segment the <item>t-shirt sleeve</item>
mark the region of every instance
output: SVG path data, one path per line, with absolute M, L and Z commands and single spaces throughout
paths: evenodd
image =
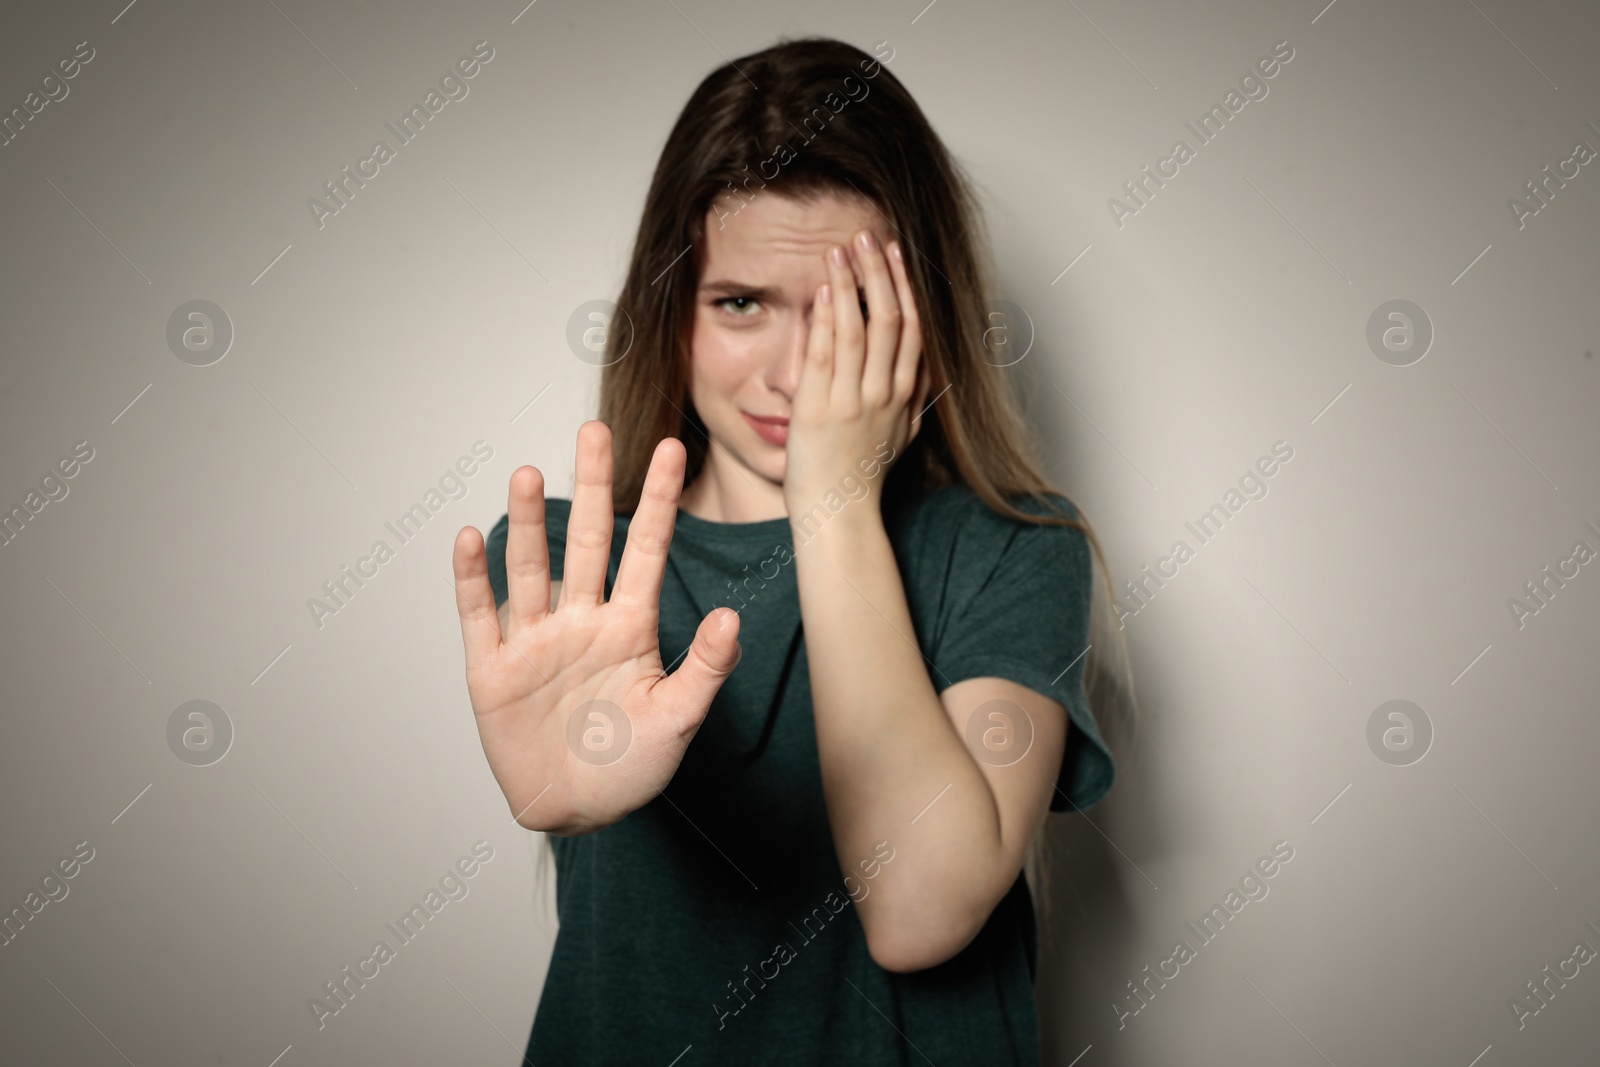
M 563 573 L 567 525 L 571 503 L 570 498 L 545 498 L 545 525 L 552 580 L 562 580 Z M 509 521 L 509 514 L 504 514 L 484 539 L 488 574 L 497 607 L 509 598 L 506 569 L 506 544 Z
M 1071 722 L 1056 786 L 1049 807 L 1051 811 L 1086 811 L 1108 794 L 1114 778 L 1114 763 L 1089 704 L 1083 684 L 1090 630 L 1093 559 L 1085 533 L 1077 528 L 1017 522 L 988 508 L 976 495 L 964 495 L 966 505 L 952 520 L 953 529 L 941 623 L 933 654 L 933 678 L 937 691 L 972 677 L 1003 677 L 1057 700 L 1067 711 Z M 1029 499 L 1018 506 L 1036 512 L 1043 510 Z M 1067 500 L 1057 497 L 1068 514 L 1076 515 Z

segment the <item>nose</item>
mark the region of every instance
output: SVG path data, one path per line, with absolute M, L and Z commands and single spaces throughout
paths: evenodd
M 808 346 L 813 309 L 808 306 L 803 315 L 795 315 L 768 367 L 767 374 L 767 386 L 791 401 L 797 389 Z

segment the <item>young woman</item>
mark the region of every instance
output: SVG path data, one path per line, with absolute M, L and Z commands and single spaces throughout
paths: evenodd
M 532 1064 L 1034 1064 L 1040 1055 L 1033 991 L 1036 928 L 1023 860 L 1048 811 L 1086 810 L 1109 790 L 1114 768 L 1087 699 L 1094 533 L 1039 473 L 1000 362 L 985 344 L 987 266 L 973 194 L 915 102 L 877 57 L 835 40 L 786 41 L 711 73 L 692 94 L 661 152 L 617 310 L 633 330 L 610 330 L 598 418 L 579 427 L 573 498 L 546 498 L 542 472 L 526 465 L 511 474 L 507 514 L 487 538 L 462 529 L 453 554 L 469 691 L 487 761 L 519 824 L 547 834 L 556 858 L 559 932 L 526 1053 Z

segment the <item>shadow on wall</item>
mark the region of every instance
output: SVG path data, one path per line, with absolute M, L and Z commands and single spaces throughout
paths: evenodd
M 1087 813 L 1063 813 L 1047 819 L 1047 875 L 1041 895 L 1038 974 L 1035 982 L 1043 1065 L 1070 1064 L 1110 1021 L 1104 982 L 1095 982 L 1096 962 L 1109 964 L 1136 933 L 1134 895 L 1155 889 L 1112 842 L 1141 841 L 1146 855 L 1166 852 L 1168 831 L 1154 813 L 1173 810 L 1159 777 L 1142 774 L 1154 739 L 1145 727 L 1150 708 L 1163 705 L 1163 695 L 1152 690 L 1142 666 L 1137 634 L 1124 629 L 1127 665 L 1109 655 L 1106 667 L 1113 675 L 1124 669 L 1133 673 L 1137 714 L 1130 720 L 1123 683 L 1118 683 L 1118 700 L 1093 709 L 1116 762 L 1116 782 L 1105 800 Z M 1094 428 L 1071 410 L 1076 384 L 1070 373 L 1070 343 L 1059 343 L 1057 352 L 1044 349 L 1030 335 L 1028 357 L 1009 366 L 1020 407 L 1036 439 L 1047 477 L 1080 506 L 1103 540 L 1112 569 L 1119 566 L 1106 518 L 1073 491 L 1091 480 L 1083 457 L 1104 454 Z M 1094 641 L 1107 639 L 1117 626 L 1116 608 L 1109 602 L 1096 572 Z
M 1041 1043 L 1042 1065 L 1068 1064 L 1107 1028 L 1105 983 L 1093 982 L 1094 962 L 1114 959 L 1116 946 L 1128 942 L 1135 929 L 1134 912 L 1126 879 L 1139 877 L 1085 818 L 1104 828 L 1109 797 L 1086 816 L 1074 814 L 1049 819 L 1049 881 L 1045 895 L 1049 913 L 1042 915 L 1039 936 L 1039 966 L 1035 984 Z

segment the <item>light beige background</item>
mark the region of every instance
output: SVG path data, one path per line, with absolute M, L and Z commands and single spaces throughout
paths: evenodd
M 455 530 L 498 520 L 511 470 L 533 462 L 567 495 L 576 427 L 596 411 L 598 372 L 567 350 L 566 318 L 582 302 L 616 293 L 655 155 L 688 93 L 713 66 L 790 34 L 823 33 L 895 49 L 890 64 L 982 186 L 1004 290 L 1037 324 L 1037 346 L 1020 366 L 1054 475 L 1097 523 L 1119 584 L 1156 559 L 1278 439 L 1295 457 L 1127 626 L 1147 724 L 1104 807 L 1057 820 L 1056 932 L 1038 988 L 1050 1064 L 1570 1064 L 1594 1058 L 1600 967 L 1588 965 L 1522 1030 L 1507 1003 L 1600 923 L 1595 707 L 1600 565 L 1588 565 L 1520 630 L 1506 602 L 1600 524 L 1599 162 L 1587 165 L 1520 231 L 1506 201 L 1580 139 L 1600 150 L 1600 16 L 1576 2 L 1036 4 L 534 3 L 176 3 L 8 8 L 0 32 L 0 103 L 7 111 L 83 39 L 97 55 L 0 155 L 6 276 L 0 334 L 0 505 L 9 510 L 80 440 L 95 456 L 0 555 L 5 624 L 2 905 L 11 909 L 83 839 L 96 855 L 0 956 L 0 1048 L 7 1063 L 179 1064 L 518 1063 L 556 930 L 550 902 L 535 895 L 531 835 L 512 825 L 470 721 L 448 559 Z M 496 850 L 470 887 L 321 1031 L 306 1004 L 480 838 Z M 1257 100 L 1120 229 L 1105 204 L 1281 39 L 1296 52 Z M 481 39 L 496 51 L 470 86 L 321 230 L 305 205 Z M 1279 839 L 1296 857 L 1141 1013 L 1118 1024 L 1116 998 Z M 321 629 L 305 605 L 481 439 L 494 458 Z M 237 332 L 226 358 L 198 369 L 167 349 L 167 317 L 196 297 L 220 304 Z M 1367 317 L 1393 297 L 1418 303 L 1437 333 L 1425 359 L 1394 368 L 1367 348 Z M 1436 733 L 1423 761 L 1394 768 L 1367 748 L 1368 715 L 1394 697 L 1421 705 Z M 193 698 L 222 706 L 236 731 L 225 759 L 196 769 L 167 749 L 167 719 Z

